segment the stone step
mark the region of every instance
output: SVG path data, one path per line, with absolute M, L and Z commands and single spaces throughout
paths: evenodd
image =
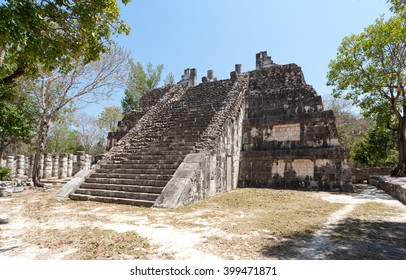
M 83 183 L 78 189 L 82 188 L 87 189 L 94 189 L 109 190 L 122 191 L 131 192 L 150 193 L 159 194 L 163 191 L 163 187 L 145 186 L 119 185 L 121 184 L 107 184 L 101 183 L 103 184 L 96 183 L 98 184 L 90 183 Z
M 169 180 L 152 180 L 134 179 L 114 178 L 86 178 L 85 181 L 86 183 L 109 184 L 131 185 L 152 186 L 161 187 L 165 187 L 168 181 Z
M 136 206 L 148 207 L 152 207 L 154 203 L 153 201 L 138 200 L 123 198 L 110 197 L 94 196 L 79 194 L 70 194 L 70 196 L 69 196 L 72 200 L 89 201 L 93 201 L 110 203 L 125 204 Z
M 162 138 L 163 143 L 164 142 L 177 143 L 187 144 L 185 143 L 194 144 L 195 144 L 198 139 L 199 141 L 199 136 L 202 134 L 200 133 L 197 135 L 167 135 Z
M 161 194 L 153 193 L 129 192 L 127 191 L 108 190 L 96 189 L 88 189 L 80 188 L 75 191 L 75 194 L 82 194 L 92 196 L 110 197 L 131 199 L 149 201 L 155 201 L 158 197 Z
M 114 173 L 134 174 L 147 174 L 166 175 L 172 175 L 175 173 L 176 169 L 131 169 L 122 168 L 118 169 L 114 169 Z M 97 170 L 97 173 L 109 173 L 113 172 L 113 169 L 104 169 L 102 168 Z
M 125 164 L 125 162 L 121 162 L 123 163 L 115 163 L 109 164 L 109 163 L 101 165 L 101 168 L 106 169 L 112 170 L 119 169 L 156 169 L 154 170 L 161 169 L 177 169 L 179 165 L 179 163 L 165 164 Z
M 183 161 L 181 160 L 176 161 L 167 159 L 153 160 L 152 159 L 148 160 L 139 159 L 137 160 L 130 159 L 126 160 L 123 160 L 118 163 L 129 164 L 170 164 L 177 163 L 179 164 Z M 113 161 L 108 161 L 108 163 L 116 163 Z
M 172 123 L 174 120 L 175 119 L 178 121 L 190 121 L 197 122 L 195 121 L 209 122 L 211 121 L 214 114 L 214 112 L 202 112 L 202 113 L 195 114 L 197 113 L 191 114 L 178 114 L 174 116 L 163 118 L 162 120 L 166 121 L 165 124 L 170 123 Z
M 179 155 L 151 155 L 127 154 L 128 155 L 123 155 L 126 159 L 131 160 L 162 160 L 166 159 L 167 160 L 172 160 L 173 162 L 178 161 L 183 161 L 184 157 L 185 156 Z
M 145 148 L 145 150 L 156 149 L 167 151 L 178 150 L 193 150 L 193 149 L 195 146 L 195 144 L 191 145 L 184 145 L 180 143 L 178 146 L 176 143 L 175 143 L 168 145 L 164 145 L 161 143 L 157 142 L 147 145 L 149 146 Z
M 166 155 L 173 156 L 181 156 L 181 155 L 185 156 L 190 153 L 192 153 L 192 151 L 188 150 L 171 150 L 169 151 L 165 150 L 161 150 L 157 149 L 153 150 L 133 149 L 134 150 L 128 149 L 127 152 L 140 155 L 153 155 L 168 156 Z
M 172 175 L 152 174 L 141 174 L 121 173 L 116 173 L 116 170 L 111 170 L 111 172 L 107 173 L 95 173 L 90 176 L 90 178 L 107 178 L 128 179 L 133 179 L 152 180 L 164 180 L 169 181 L 172 177 Z

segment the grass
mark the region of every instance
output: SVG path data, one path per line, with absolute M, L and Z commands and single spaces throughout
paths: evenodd
M 375 202 L 371 202 L 360 205 L 351 213 L 349 217 L 342 221 L 334 231 L 330 237 L 332 241 L 338 249 L 331 253 L 330 257 L 336 259 L 406 259 L 406 240 L 405 236 L 406 228 L 406 223 L 391 221 L 391 218 L 401 214 L 398 208 Z
M 316 198 L 315 193 L 286 190 L 254 189 L 240 189 L 205 200 L 175 211 L 180 214 L 170 223 L 179 227 L 187 228 L 191 226 L 205 228 L 208 224 L 213 225 L 222 231 L 219 234 L 205 238 L 207 244 L 220 249 L 222 257 L 228 259 L 241 258 L 245 259 L 269 257 L 274 258 L 284 258 L 288 255 L 295 255 L 296 245 L 287 242 L 291 240 L 303 241 L 311 237 L 314 232 L 323 226 L 329 214 L 339 209 L 342 205 L 329 203 Z M 198 213 L 188 218 L 186 214 L 191 212 Z M 238 251 L 238 257 L 233 253 Z
M 379 232 L 383 227 L 385 223 L 385 219 L 389 218 L 397 214 L 400 214 L 398 208 L 393 207 L 380 203 L 373 202 L 369 202 L 364 204 L 358 205 L 356 209 L 343 221 L 339 225 L 331 235 L 332 239 L 360 239 L 367 238 L 379 238 L 380 234 Z M 348 224 L 354 224 L 354 222 L 358 222 L 360 226 L 350 227 L 349 228 Z M 365 221 L 368 221 L 368 228 L 366 225 Z M 370 227 L 374 225 L 373 229 Z
M 57 190 L 28 190 L 23 193 L 13 195 L 13 200 L 1 202 L 2 208 L 7 209 L 4 213 L 13 221 L 20 219 L 30 225 L 24 233 L 7 231 L 7 224 L 0 228 L 0 239 L 7 241 L 7 235 L 19 238 L 26 244 L 33 244 L 35 248 L 40 248 L 36 258 L 48 259 L 57 254 L 64 254 L 66 259 L 146 259 L 150 258 L 171 259 L 177 257 L 170 251 L 160 251 L 150 245 L 148 240 L 131 231 L 122 233 L 103 227 L 108 223 L 110 228 L 122 224 L 131 226 L 144 225 L 156 227 L 163 226 L 199 234 L 203 241 L 199 246 L 198 250 L 227 259 L 288 259 L 296 257 L 299 249 L 318 230 L 322 228 L 329 216 L 343 206 L 342 204 L 330 203 L 320 199 L 318 193 L 287 190 L 257 189 L 237 189 L 176 210 L 143 208 L 116 204 L 107 204 L 87 201 L 79 202 L 70 200 L 58 201 L 53 198 Z M 333 233 L 332 240 L 338 249 L 326 258 L 339 259 L 378 259 L 387 258 L 390 249 L 395 257 L 406 253 L 406 240 L 402 239 L 406 230 L 405 224 L 389 222 L 392 216 L 398 214 L 397 209 L 378 203 L 367 203 L 358 206 L 348 219 L 344 220 Z
M 142 238 L 135 233 L 131 232 L 119 233 L 112 230 L 107 230 L 96 227 L 81 227 L 72 229 L 43 229 L 37 228 L 32 230 L 23 236 L 24 241 L 45 249 L 56 251 L 67 250 L 72 247 L 77 250 L 69 254 L 64 259 L 87 260 L 100 259 L 112 259 L 116 260 L 129 259 L 146 259 L 148 256 L 148 252 L 151 247 L 146 239 Z

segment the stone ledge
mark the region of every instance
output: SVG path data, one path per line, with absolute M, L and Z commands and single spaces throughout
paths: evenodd
M 406 205 L 406 178 L 404 177 L 379 176 L 370 176 L 369 179 L 370 184 L 375 186 L 383 190 L 399 201 Z
M 3 197 L 10 196 L 14 193 L 22 192 L 25 188 L 27 184 L 26 185 L 26 180 L 16 179 L 15 179 L 11 181 L 0 181 L 0 197 Z
M 86 180 L 84 179 L 89 177 L 93 171 L 92 169 L 87 169 L 89 170 L 82 170 L 75 174 L 73 178 L 67 183 L 63 186 L 55 196 L 56 199 L 67 199 L 71 193 L 72 193 Z
M 201 188 L 201 179 L 199 175 L 204 169 L 204 164 L 207 159 L 207 155 L 203 153 L 193 153 L 187 155 L 171 179 L 163 190 L 161 194 L 154 203 L 153 207 L 158 208 L 168 208 L 173 209 L 187 205 L 197 200 L 205 198 L 200 196 L 198 190 L 196 189 Z

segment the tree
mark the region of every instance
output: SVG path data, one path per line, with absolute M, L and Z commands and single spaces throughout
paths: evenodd
M 116 34 L 129 33 L 129 28 L 120 18 L 119 6 L 116 0 L 89 0 L 85 1 L 77 0 L 4 0 L 0 5 L 0 27 L 2 31 L 0 35 L 0 85 L 5 86 L 14 85 L 19 77 L 26 75 L 38 75 L 42 71 L 48 72 L 57 69 L 61 72 L 71 72 L 74 63 L 80 59 L 84 65 L 99 58 L 101 53 L 107 52 L 113 44 L 111 37 Z M 122 0 L 123 5 L 128 3 L 132 0 Z M 3 95 L 10 92 L 3 89 L 1 93 Z
M 19 102 L 0 102 L 0 158 L 2 155 L 4 150 L 11 144 L 22 142 L 26 142 L 30 140 L 36 128 L 36 123 L 38 120 L 39 115 L 34 103 L 30 99 L 25 96 L 19 96 L 17 100 Z
M 165 77 L 164 82 L 164 86 L 173 85 L 175 84 L 175 80 L 174 76 L 172 72 L 171 72 Z
M 77 129 L 78 133 L 79 141 L 85 152 L 93 155 L 96 149 L 96 153 L 100 153 L 102 151 L 96 146 L 100 145 L 103 146 L 105 141 L 105 137 L 103 132 L 100 128 L 98 124 L 98 118 L 83 112 L 78 112 L 80 113 L 75 114 L 74 120 L 74 124 Z
M 56 71 L 42 73 L 39 79 L 24 82 L 20 88 L 33 96 L 36 101 L 41 113 L 41 118 L 39 126 L 34 163 L 33 181 L 36 186 L 43 187 L 44 185 L 40 182 L 38 177 L 39 159 L 44 150 L 44 146 L 46 142 L 50 125 L 54 121 L 66 110 L 84 103 L 92 103 L 108 98 L 113 89 L 122 85 L 122 82 L 127 74 L 128 58 L 128 54 L 121 49 L 115 49 L 103 55 L 100 60 L 87 64 L 83 61 L 77 61 L 69 73 L 63 73 Z
M 68 153 L 72 154 L 77 152 L 79 150 L 83 150 L 83 149 L 79 140 L 79 132 L 71 128 L 69 122 L 64 122 L 56 125 L 50 128 L 49 135 L 45 147 L 45 152 L 53 154 L 57 154 Z
M 386 123 L 387 128 L 396 129 L 398 150 L 398 166 L 394 171 L 392 175 L 405 176 L 406 152 L 406 139 L 405 135 L 406 127 L 406 78 L 405 74 L 406 68 L 406 28 L 404 19 L 399 16 L 395 16 L 386 21 L 382 18 L 378 19 L 375 23 L 369 26 L 359 35 L 352 35 L 344 38 L 338 50 L 337 57 L 329 63 L 328 85 L 334 86 L 333 96 L 343 96 L 359 106 L 363 114 L 370 117 L 380 123 Z
M 109 107 L 105 107 L 101 113 L 97 122 L 98 123 L 98 127 L 102 130 L 104 134 L 106 134 L 111 131 L 115 131 L 117 127 L 117 123 L 123 118 L 123 115 L 120 108 L 116 106 L 111 106 Z
M 401 16 L 404 18 L 406 18 L 406 2 L 403 0 L 388 0 L 387 2 L 391 4 L 391 11 L 392 11 Z
M 355 162 L 360 163 L 367 166 L 392 166 L 397 163 L 396 138 L 396 133 L 392 131 L 388 131 L 387 129 L 376 124 L 369 128 L 368 134 L 363 137 L 357 141 L 356 145 L 351 152 L 351 157 Z
M 156 88 L 161 80 L 161 75 L 163 68 L 162 64 L 157 65 L 155 69 L 151 63 L 147 63 L 146 69 L 145 70 L 140 62 L 135 63 L 130 59 L 130 71 L 126 85 L 127 87 L 124 93 L 124 97 L 121 101 L 123 113 L 127 113 L 132 110 L 137 108 L 139 105 L 139 101 L 141 97 L 144 93 Z
M 373 121 L 365 118 L 354 111 L 354 108 L 351 101 L 340 98 L 332 98 L 330 99 L 324 99 L 324 107 L 327 109 L 333 110 L 336 120 L 336 125 L 338 133 L 338 139 L 341 146 L 346 147 L 347 151 L 351 156 L 351 151 L 356 148 L 359 142 L 368 132 L 368 128 L 372 125 Z

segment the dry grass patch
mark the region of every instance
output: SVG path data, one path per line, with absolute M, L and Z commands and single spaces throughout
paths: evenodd
M 112 259 L 116 260 L 127 259 L 147 259 L 148 253 L 151 248 L 148 242 L 135 233 L 132 232 L 118 233 L 112 230 L 107 230 L 95 227 L 79 227 L 81 228 L 59 230 L 57 229 L 48 229 L 46 230 L 38 228 L 34 229 L 29 233 L 23 236 L 24 241 L 48 250 L 55 253 L 62 253 L 73 248 L 76 250 L 65 256 L 65 259 L 86 260 L 99 260 Z M 47 258 L 47 256 L 43 256 L 42 258 Z M 41 255 L 37 257 L 41 259 Z
M 221 231 L 217 234 L 206 237 L 207 244 L 219 249 L 221 257 L 228 259 L 240 258 L 245 259 L 269 257 L 274 258 L 285 258 L 288 251 L 292 251 L 295 246 L 287 241 L 310 238 L 312 234 L 323 226 L 330 213 L 337 211 L 342 205 L 328 203 L 316 197 L 315 193 L 287 190 L 255 189 L 237 189 L 237 190 L 201 201 L 194 204 L 174 211 L 178 213 L 171 222 L 172 225 L 179 227 L 199 227 L 203 229 L 212 224 Z M 187 215 L 192 212 L 197 215 Z
M 337 246 L 337 250 L 330 253 L 330 258 L 335 259 L 406 259 L 406 240 L 405 236 L 406 228 L 406 223 L 396 221 L 396 216 L 403 213 L 400 209 L 395 207 L 386 205 L 382 203 L 371 202 L 360 205 L 352 212 L 348 218 L 339 223 L 338 227 L 334 231 L 331 236 L 331 240 Z

